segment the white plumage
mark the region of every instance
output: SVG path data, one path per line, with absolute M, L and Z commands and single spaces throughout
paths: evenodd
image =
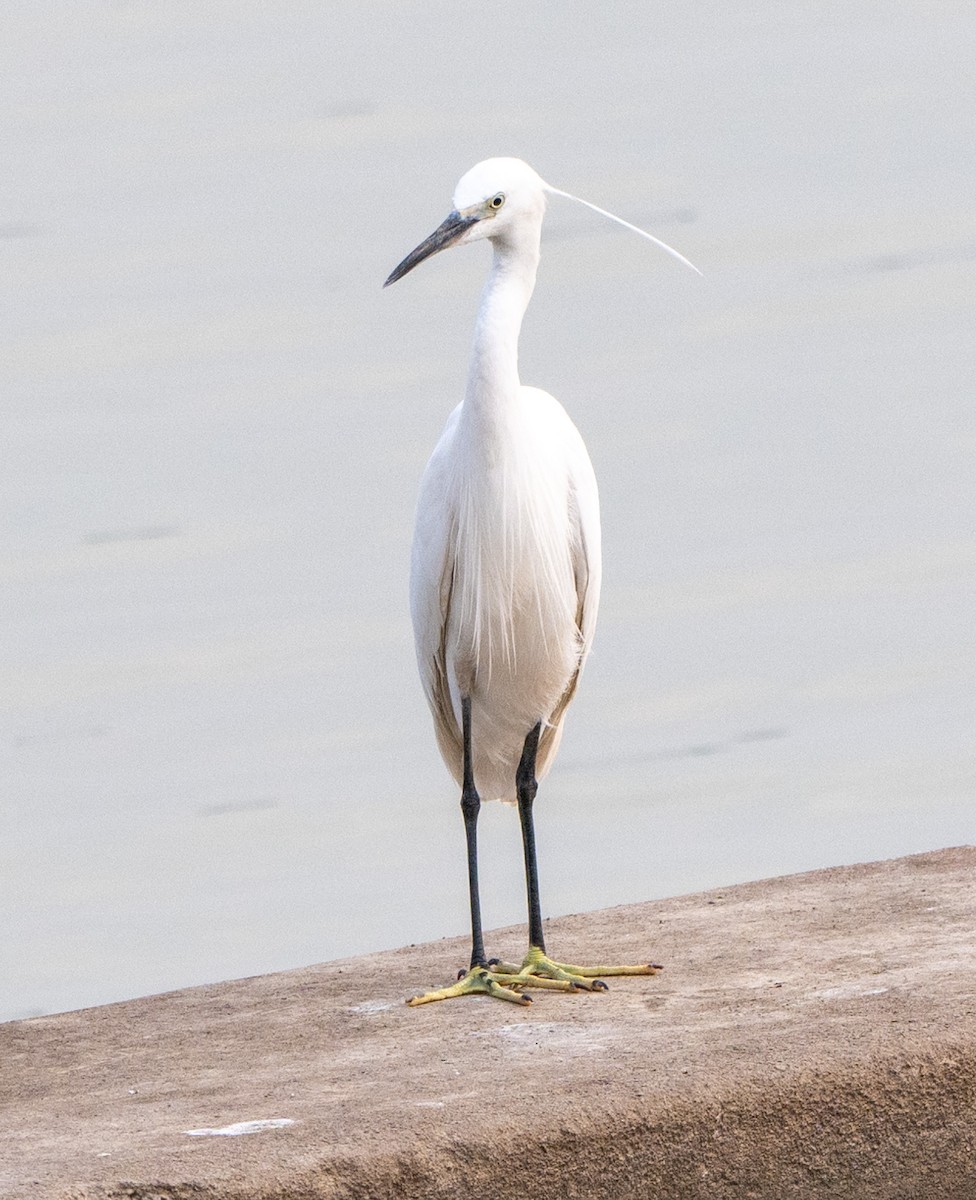
M 506 402 L 481 411 L 469 397 L 452 415 L 425 473 L 421 488 L 412 559 L 411 604 L 419 669 L 444 760 L 460 785 L 462 778 L 460 695 L 471 696 L 474 780 L 481 797 L 515 801 L 515 774 L 527 732 L 543 721 L 536 777 L 543 777 L 558 746 L 563 716 L 594 633 L 600 582 L 600 529 L 596 481 L 582 439 L 557 400 L 535 389 L 518 387 Z
M 471 696 L 474 782 L 482 798 L 515 801 L 515 775 L 528 731 L 543 722 L 536 776 L 543 777 L 558 746 L 564 712 L 593 639 L 600 588 L 600 529 L 597 484 L 582 438 L 560 404 L 549 394 L 520 384 L 517 361 L 518 332 L 535 283 L 545 199 L 543 182 L 525 163 L 505 158 L 481 164 L 461 180 L 454 198 L 456 212 L 503 192 L 506 201 L 483 234 L 491 239 L 495 255 L 478 314 L 466 396 L 450 418 L 425 472 L 420 491 L 412 558 L 411 605 L 419 670 L 443 757 L 459 785 L 462 781 L 461 695 Z

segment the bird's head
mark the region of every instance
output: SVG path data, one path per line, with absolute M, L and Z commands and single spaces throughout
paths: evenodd
M 503 238 L 511 235 L 516 228 L 540 225 L 545 209 L 546 184 L 528 164 L 517 158 L 492 158 L 480 162 L 463 176 L 456 187 L 453 198 L 453 210 L 437 229 L 408 255 L 391 273 L 384 286 L 394 283 L 431 255 L 452 246 L 487 238 Z
M 384 283 L 384 287 L 399 280 L 425 259 L 449 247 L 486 238 L 511 244 L 521 236 L 534 238 L 536 249 L 548 193 L 576 201 L 651 241 L 700 275 L 698 269 L 678 252 L 654 236 L 590 202 L 547 184 L 528 164 L 517 158 L 497 157 L 480 162 L 462 177 L 455 190 L 452 211 L 437 229 L 408 255 L 393 271 Z

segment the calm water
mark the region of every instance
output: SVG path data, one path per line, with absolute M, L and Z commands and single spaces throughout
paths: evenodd
M 971 91 L 976 12 L 970 4 L 698 6 L 693 12 L 626 4 L 605 7 L 503 3 L 456 18 L 456 5 L 372 5 L 102 2 L 73 10 L 43 2 L 9 5 L 0 51 L 3 289 L 0 661 L 0 1018 L 48 1012 L 462 932 L 466 926 L 462 828 L 453 787 L 438 760 L 415 673 L 405 606 L 414 488 L 445 416 L 462 391 L 471 324 L 488 256 L 483 246 L 440 257 L 385 294 L 384 276 L 447 212 L 456 178 L 482 156 L 519 153 L 555 183 L 648 226 L 702 266 L 705 280 L 584 209 L 553 200 L 538 289 L 523 330 L 522 377 L 559 395 L 585 435 L 602 485 L 607 572 L 597 645 L 538 811 L 544 906 L 552 914 L 976 839 L 976 657 L 974 653 L 976 220 Z M 484 902 L 489 926 L 523 919 L 520 853 L 514 813 L 494 804 L 483 813 Z

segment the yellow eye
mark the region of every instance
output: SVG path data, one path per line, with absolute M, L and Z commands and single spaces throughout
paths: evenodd
M 500 209 L 504 204 L 506 198 L 504 194 L 500 193 L 494 196 L 489 202 L 489 207 L 494 210 Z

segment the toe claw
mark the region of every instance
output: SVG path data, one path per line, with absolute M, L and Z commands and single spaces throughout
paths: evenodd
M 609 991 L 609 987 L 606 982 L 600 979 L 594 979 L 591 984 L 592 990 L 599 991 Z

